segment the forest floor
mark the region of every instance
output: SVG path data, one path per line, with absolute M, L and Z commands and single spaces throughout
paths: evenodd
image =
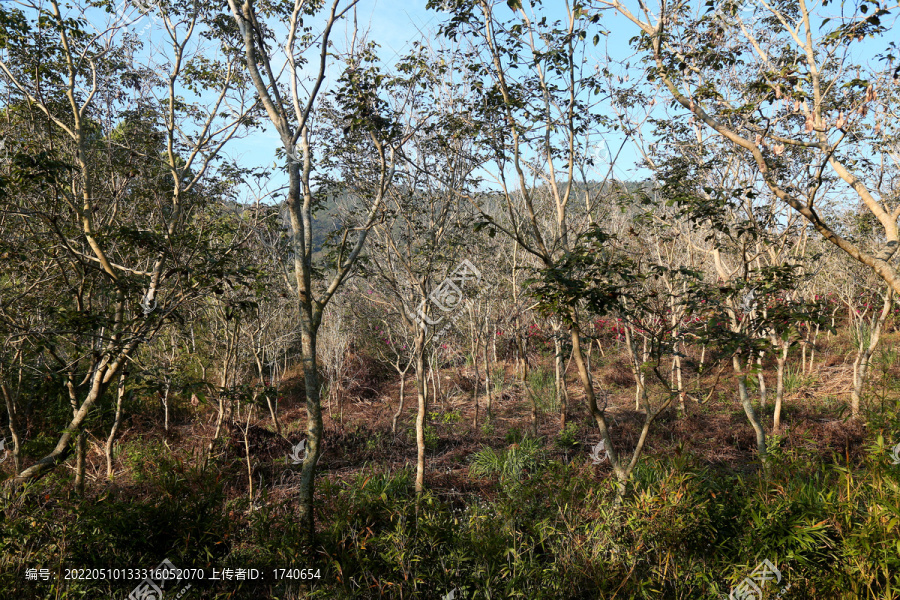
M 489 484 L 468 474 L 469 457 L 486 447 L 506 448 L 533 433 L 531 400 L 512 361 L 500 361 L 503 382 L 492 401 L 491 420 L 487 419 L 488 398 L 481 383 L 478 396 L 478 423 L 475 427 L 474 368 L 465 365 L 446 368 L 439 372 L 439 401 L 430 398 L 426 426 L 426 486 L 439 496 L 448 497 L 465 493 L 490 494 Z M 389 373 L 366 373 L 366 361 L 356 358 L 362 364 L 338 401 L 323 400 L 325 444 L 318 466 L 318 475 L 336 481 L 348 480 L 374 465 L 387 472 L 415 466 L 416 453 L 414 427 L 417 403 L 414 376 L 406 377 L 404 406 L 395 433 L 390 428 L 399 397 L 399 381 Z M 686 387 L 704 402 L 685 401 L 685 415 L 679 415 L 673 403 L 653 422 L 643 456 L 661 456 L 689 452 L 709 468 L 745 472 L 757 470 L 755 435 L 737 398 L 736 378 L 730 369 L 708 368 L 702 376 L 697 376 L 695 356 L 684 358 Z M 783 431 L 777 442 L 782 449 L 816 454 L 822 462 L 857 462 L 865 436 L 865 424 L 848 418 L 853 359 L 843 339 L 823 339 L 806 373 L 797 367 L 789 370 L 782 412 Z M 248 445 L 256 487 L 267 486 L 272 500 L 295 494 L 300 470 L 287 460 L 293 446 L 306 437 L 306 415 L 302 376 L 293 373 L 271 395 L 280 397 L 278 412 L 284 431 L 279 437 L 267 410 L 256 408 L 247 427 L 246 410 L 223 425 L 227 441 L 217 457 L 234 465 L 234 477 L 228 484 L 229 496 L 248 494 L 246 455 Z M 546 385 L 531 388 L 538 397 L 537 439 L 543 440 L 549 459 L 584 465 L 598 479 L 611 477 L 609 461 L 593 465 L 589 453 L 601 437 L 586 405 L 585 396 L 572 363 L 566 372 L 568 429 L 563 429 L 554 391 L 552 356 L 544 355 L 533 359 L 532 372 L 543 374 Z M 594 353 L 592 370 L 599 394 L 607 400 L 607 414 L 617 452 L 631 454 L 640 435 L 644 413 L 635 409 L 635 384 L 624 351 L 610 348 L 602 358 Z M 194 416 L 186 398 L 176 399 L 169 433 L 160 430 L 160 419 L 147 418 L 126 430 L 119 443 L 156 437 L 192 456 L 200 456 L 215 433 L 216 412 L 211 403 Z M 870 373 L 870 401 L 892 397 L 889 381 L 900 381 L 900 363 Z M 774 366 L 765 364 L 768 403 L 760 410 L 757 384 L 753 386 L 762 423 L 771 431 L 774 403 Z M 88 472 L 99 478 L 105 467 L 99 442 L 88 456 Z M 900 340 L 900 333 L 885 336 L 885 348 Z M 128 485 L 126 465 L 119 464 L 117 470 L 126 476 L 115 485 Z M 658 401 L 660 392 L 651 392 L 651 402 Z M 428 379 L 429 395 L 434 396 L 432 379 Z
M 170 397 L 168 431 L 158 399 L 151 395 L 130 401 L 115 455 L 113 480 L 107 480 L 102 434 L 109 428 L 98 420 L 88 442 L 85 497 L 73 493 L 73 464 L 68 464 L 25 494 L 6 501 L 0 523 L 0 597 L 49 598 L 41 582 L 25 580 L 25 569 L 48 564 L 63 574 L 68 567 L 152 566 L 167 558 L 180 567 L 255 566 L 268 571 L 307 559 L 323 566 L 328 580 L 227 584 L 200 589 L 200 599 L 249 598 L 445 598 L 452 587 L 468 598 L 721 598 L 764 558 L 776 561 L 794 586 L 785 598 L 865 598 L 897 600 L 891 570 L 899 564 L 897 476 L 884 441 L 895 437 L 900 362 L 894 350 L 900 334 L 891 332 L 873 361 L 864 408 L 872 420 L 848 418 L 853 355 L 847 338 L 822 336 L 804 368 L 795 349 L 786 376 L 781 435 L 768 438 L 775 472 L 762 478 L 754 433 L 737 398 L 736 379 L 721 357 L 706 355 L 707 368 L 699 374 L 700 354 L 684 356 L 684 382 L 691 396 L 681 416 L 673 405 L 661 412 L 652 426 L 626 502 L 616 513 L 611 465 L 589 456 L 600 438 L 572 364 L 565 373 L 568 408 L 564 427 L 556 397 L 552 355 L 535 343 L 526 390 L 511 359 L 496 364 L 490 420 L 481 372 L 476 416 L 475 369 L 461 361 L 434 374 L 426 422 L 425 504 L 414 494 L 416 393 L 414 377 L 406 379 L 404 404 L 394 433 L 390 426 L 400 398 L 398 377 L 361 355 L 352 356 L 341 393 L 323 401 L 325 440 L 316 478 L 317 547 L 306 546 L 296 518 L 300 469 L 288 456 L 307 433 L 303 378 L 294 373 L 267 391 L 277 404 L 283 434 L 277 433 L 263 395 L 254 406 L 236 404 L 214 443 L 219 402 L 211 396 L 193 406 L 190 395 Z M 624 351 L 608 342 L 602 355 L 594 348 L 591 371 L 620 457 L 632 454 L 645 416 L 635 408 L 635 382 Z M 67 581 L 61 597 L 126 598 L 131 586 L 117 581 Z M 472 467 L 492 456 L 507 464 L 520 445 L 535 457 L 519 475 L 476 475 Z M 758 416 L 771 435 L 774 398 L 773 365 L 763 364 L 769 400 Z M 649 387 L 652 406 L 665 397 L 660 386 Z M 538 402 L 535 436 L 531 396 Z M 750 386 L 759 408 L 759 383 Z

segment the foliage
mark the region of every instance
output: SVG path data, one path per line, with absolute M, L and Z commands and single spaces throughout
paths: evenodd
M 498 476 L 501 480 L 519 481 L 526 472 L 533 472 L 541 462 L 543 453 L 542 445 L 539 440 L 527 437 L 522 439 L 520 443 L 514 443 L 507 449 L 498 451 L 491 447 L 485 447 L 473 456 L 470 471 L 474 476 L 483 477 Z

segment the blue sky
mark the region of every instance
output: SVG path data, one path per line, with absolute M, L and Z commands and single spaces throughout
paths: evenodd
M 355 20 L 361 31 L 366 31 L 369 38 L 381 46 L 380 52 L 385 68 L 389 69 L 400 56 L 409 50 L 413 41 L 420 38 L 435 39 L 439 25 L 447 15 L 441 12 L 425 9 L 425 0 L 410 2 L 400 2 L 388 0 L 361 0 L 355 8 Z M 272 181 L 268 188 L 270 192 L 284 183 L 283 160 L 276 160 L 275 151 L 282 146 L 272 126 L 264 121 L 265 125 L 261 131 L 256 131 L 226 147 L 225 153 L 243 165 L 274 168 Z M 606 49 L 618 59 L 624 61 L 633 53 L 628 44 L 629 39 L 637 33 L 636 26 L 611 12 L 606 12 L 599 25 L 611 33 L 602 39 L 594 56 L 599 64 L 603 62 Z M 632 145 L 628 145 L 620 156 L 615 173 L 619 178 L 629 180 L 641 179 L 648 176 L 647 172 L 634 168 L 639 156 Z M 349 15 L 333 32 L 332 38 L 338 46 L 346 46 L 353 28 L 353 16 Z M 151 6 L 151 12 L 131 28 L 135 32 L 144 28 L 148 23 L 152 24 L 149 37 L 152 44 L 161 38 L 158 21 L 154 20 L 154 12 Z M 563 18 L 563 3 L 558 0 L 548 0 L 541 12 L 551 18 Z M 667 109 L 663 101 L 652 108 L 658 117 Z M 641 78 L 640 72 L 633 69 L 638 60 L 631 56 L 632 78 Z M 153 0 L 131 0 L 131 15 L 137 15 L 134 2 L 149 3 Z M 594 109 L 611 114 L 602 103 Z M 870 48 L 869 43 L 858 45 L 863 53 Z M 622 139 L 611 136 L 607 139 L 614 145 Z M 340 67 L 336 66 L 328 72 L 335 77 Z M 676 110 L 674 114 L 684 115 L 684 111 Z M 126 0 L 118 0 L 117 4 L 122 5 Z
M 435 39 L 440 24 L 448 14 L 426 9 L 424 0 L 413 2 L 399 2 L 387 0 L 361 0 L 356 7 L 355 16 L 358 27 L 380 46 L 380 54 L 385 69 L 389 70 L 399 57 L 410 49 L 413 41 L 420 38 Z M 230 148 L 227 153 L 245 165 L 264 166 L 271 168 L 275 162 L 275 149 L 281 145 L 272 127 L 268 125 L 264 131 L 255 133 Z M 622 153 L 616 167 L 617 177 L 624 179 L 637 179 L 649 176 L 646 171 L 634 169 L 639 154 L 629 144 Z M 628 38 L 635 33 L 630 27 L 614 28 L 616 32 L 603 39 L 597 49 L 598 58 L 604 53 L 606 44 L 621 51 L 628 48 Z M 338 45 L 346 45 L 352 33 L 353 16 L 349 15 L 331 36 Z M 553 18 L 565 18 L 563 8 L 557 11 L 544 9 L 541 13 Z M 279 176 L 280 164 L 273 177 L 274 187 L 286 184 L 283 172 Z M 335 77 L 338 72 L 337 68 L 330 70 Z M 597 179 L 605 174 L 598 172 Z M 555 6 L 551 1 L 548 6 Z

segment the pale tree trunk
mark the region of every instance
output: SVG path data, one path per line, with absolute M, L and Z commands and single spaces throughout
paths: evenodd
M 164 395 L 163 393 L 161 400 L 164 408 L 164 431 L 167 436 L 169 432 L 169 402 L 168 402 L 170 391 L 171 385 L 171 381 L 167 378 L 166 378 Z
M 851 414 L 853 418 L 858 418 L 860 413 L 860 403 L 871 358 L 880 341 L 884 325 L 889 315 L 893 300 L 893 290 L 889 288 L 885 295 L 882 310 L 873 321 L 868 345 L 860 344 L 853 367 L 853 386 L 851 390 Z
M 538 430 L 538 408 L 536 398 L 528 382 L 529 366 L 527 355 L 527 337 L 521 330 L 522 325 L 518 312 L 514 319 L 515 335 L 515 339 L 518 357 L 521 362 L 521 372 L 520 381 L 528 396 L 531 404 L 531 428 L 533 434 L 536 438 Z M 513 297 L 514 305 L 518 306 L 518 299 L 517 284 L 514 276 L 513 283 Z M 514 254 L 514 269 L 515 265 L 515 252 Z M 518 372 L 518 363 L 516 371 Z
M 473 364 L 475 373 L 472 397 L 474 411 L 473 412 L 473 418 L 472 425 L 473 431 L 477 431 L 479 414 L 479 403 L 478 394 L 480 382 L 480 374 L 477 367 L 477 356 L 473 356 Z
M 495 333 L 491 335 L 492 345 L 492 351 L 493 363 L 496 364 L 498 363 L 497 354 L 497 334 Z M 486 361 L 486 365 L 487 363 L 489 361 Z
M 820 325 L 817 323 L 813 337 L 809 363 L 809 367 L 808 372 L 812 373 L 814 365 L 814 361 L 818 336 L 820 332 Z
M 559 407 L 560 429 L 562 430 L 566 427 L 567 413 L 567 404 L 564 391 L 565 387 L 564 361 L 562 354 L 562 344 L 560 338 L 560 327 L 558 323 L 553 323 L 554 343 L 554 348 L 555 388 L 554 390 L 556 402 Z
M 10 432 L 12 443 L 13 444 L 11 453 L 13 458 L 14 475 L 18 476 L 21 470 L 20 457 L 20 450 L 21 444 L 18 427 L 17 414 L 16 399 L 9 389 L 5 381 L 0 381 L 0 390 L 3 394 L 8 416 L 8 428 Z
M 776 434 L 781 432 L 781 417 L 784 394 L 784 376 L 786 363 L 790 346 L 790 342 L 784 339 L 781 343 L 781 351 L 776 357 L 776 393 L 773 423 L 773 430 Z
M 264 389 L 264 394 L 269 412 L 278 435 L 282 436 L 282 428 L 277 413 L 277 406 L 273 406 L 272 400 L 269 391 L 269 386 L 265 386 L 264 369 L 261 358 L 261 349 L 259 345 L 254 342 L 253 353 L 257 368 L 260 384 L 262 384 Z
M 701 349 L 701 353 L 700 360 L 698 365 L 697 374 L 697 386 L 699 387 L 701 375 L 703 372 L 705 364 L 706 352 L 706 345 L 704 344 Z M 704 324 L 704 334 L 708 334 L 708 324 Z
M 439 379 L 439 375 L 436 371 L 435 365 L 438 363 L 437 358 L 438 355 L 437 348 L 433 348 L 429 362 L 429 368 L 428 375 L 431 380 L 432 390 L 432 398 L 434 403 L 443 403 L 443 399 L 440 394 L 437 380 Z
M 635 330 L 629 323 L 624 327 L 625 333 L 625 339 L 627 352 L 630 360 L 631 371 L 636 382 L 635 395 L 635 410 L 640 412 L 642 403 L 646 398 L 645 376 L 641 367 L 646 360 L 646 346 L 647 342 L 645 336 L 642 353 L 639 357 L 634 337 Z
M 215 432 L 207 447 L 207 452 L 203 463 L 205 468 L 215 444 L 221 434 L 221 430 L 225 415 L 224 392 L 227 386 L 227 382 L 229 373 L 228 369 L 230 361 L 230 351 L 231 347 L 229 343 L 226 347 L 226 352 L 220 377 L 220 383 L 217 395 L 217 405 L 218 411 Z M 226 337 L 226 340 L 230 339 Z
M 478 349 L 479 351 L 478 329 L 476 326 L 474 309 L 470 307 L 470 326 L 471 342 L 470 349 L 472 354 L 472 358 L 474 374 L 474 383 L 472 397 L 474 412 L 472 426 L 473 430 L 477 431 L 478 424 L 479 408 L 478 393 L 480 381 L 480 375 L 478 363 Z M 487 345 L 485 342 L 484 346 L 485 354 L 484 359 L 487 364 Z
M 757 446 L 757 451 L 765 473 L 769 475 L 769 464 L 767 455 L 766 438 L 765 432 L 757 417 L 747 390 L 747 372 L 742 366 L 739 356 L 736 353 L 732 358 L 733 369 L 737 377 L 739 398 L 745 413 L 755 433 Z
M 117 390 L 117 397 L 114 421 L 105 445 L 105 454 L 107 466 L 107 479 L 111 481 L 113 478 L 113 450 L 115 441 L 121 422 L 122 406 L 125 393 L 126 375 L 124 371 L 120 374 Z
M 685 399 L 686 393 L 683 384 L 683 372 L 681 358 L 677 353 L 673 360 L 673 369 L 674 371 L 676 388 L 678 393 L 678 412 L 680 416 L 684 416 L 686 413 Z
M 84 430 L 78 432 L 76 439 L 75 449 L 76 453 L 76 466 L 75 487 L 76 493 L 80 496 L 84 496 L 85 481 L 85 454 L 86 448 Z M 76 392 L 71 373 L 67 375 L 66 386 L 69 393 L 70 401 L 73 411 L 73 418 L 77 413 L 78 409 Z
M 405 390 L 406 376 L 408 371 L 414 362 L 414 358 L 410 356 L 410 359 L 407 363 L 406 367 L 401 370 L 399 368 L 399 358 L 394 368 L 397 368 L 400 379 L 399 400 L 396 412 L 393 414 L 391 427 L 394 434 L 396 433 L 396 426 L 404 408 L 405 396 Z
M 425 347 L 425 332 L 421 330 L 417 332 L 415 343 L 416 363 L 417 411 L 415 432 L 416 436 L 417 455 L 415 489 L 417 495 L 424 492 L 424 476 L 426 452 L 424 430 L 428 401 L 427 392 Z
M 405 372 L 400 377 L 399 401 L 396 412 L 393 414 L 391 427 L 392 429 L 392 433 L 396 433 L 396 429 L 397 423 L 402 413 L 404 407 L 405 393 Z
M 761 351 L 758 356 L 756 361 L 758 369 L 758 378 L 760 398 L 760 407 L 764 410 L 767 405 L 767 391 L 763 367 L 763 362 L 764 352 Z
M 642 454 L 650 428 L 656 417 L 668 407 L 672 400 L 673 395 L 654 412 L 647 403 L 646 408 L 646 414 L 639 438 L 631 457 L 627 464 L 621 460 L 614 447 L 605 415 L 605 406 L 601 409 L 598 405 L 591 374 L 585 362 L 580 342 L 580 329 L 575 325 L 570 327 L 570 331 L 573 348 L 573 356 L 575 360 L 578 374 L 584 389 L 590 412 L 597 424 L 606 447 L 616 480 L 616 494 L 615 507 L 621 507 L 623 502 L 627 483 Z
M 807 353 L 807 347 L 809 343 L 810 329 L 807 325 L 804 339 L 801 346 L 801 357 L 800 372 L 805 374 L 807 361 L 806 359 Z
M 89 412 L 103 393 L 109 383 L 118 373 L 139 343 L 135 340 L 117 349 L 110 343 L 105 354 L 98 359 L 85 379 L 88 387 L 84 400 L 75 412 L 72 419 L 61 435 L 55 447 L 50 453 L 19 473 L 18 476 L 8 481 L 14 486 L 38 479 L 65 461 L 69 456 L 73 436 L 77 437 Z M 116 323 L 121 323 L 124 312 L 124 294 L 118 290 L 116 300 Z M 112 353 L 115 349 L 114 359 Z
M 276 429 L 277 434 L 280 436 L 282 435 L 282 427 L 278 418 L 277 411 L 277 399 L 276 401 L 276 405 L 273 405 L 271 396 L 267 391 L 265 395 L 266 400 L 269 411 Z
M 252 512 L 254 507 L 254 501 L 255 497 L 254 492 L 252 463 L 249 442 L 249 431 L 253 410 L 253 405 L 251 405 L 247 412 L 247 419 L 243 428 L 243 432 L 245 451 L 245 455 L 248 474 L 248 495 L 249 505 L 248 512 Z
M 564 405 L 563 417 L 568 418 L 568 408 L 570 404 L 568 391 L 565 376 L 574 358 L 574 353 L 570 351 L 570 355 L 563 368 L 563 379 L 562 398 Z M 563 428 L 566 423 L 562 423 Z
M 647 399 L 646 380 L 646 374 L 642 366 L 649 360 L 648 341 L 647 336 L 641 336 L 643 337 L 641 358 L 639 371 L 640 375 L 640 401 L 643 401 Z M 636 406 L 636 410 L 640 410 L 640 402 Z
M 677 412 L 679 416 L 683 417 L 686 413 L 685 400 L 686 394 L 683 383 L 683 372 L 680 348 L 683 352 L 685 345 L 679 327 L 679 322 L 683 317 L 683 312 L 679 311 L 675 301 L 674 295 L 669 304 L 671 316 L 670 323 L 674 340 L 673 347 L 673 361 L 672 365 L 673 373 L 673 383 L 678 395 L 678 403 Z M 682 288 L 682 292 L 687 292 L 687 286 L 685 283 Z M 670 293 L 672 289 L 670 286 Z
M 491 371 L 493 365 L 489 359 L 487 344 L 485 339 L 483 347 L 484 348 L 485 378 L 485 388 L 487 396 L 486 415 L 487 422 L 492 421 L 493 388 L 493 383 Z M 495 354 L 493 364 L 496 364 L 496 356 Z M 494 351 L 496 355 L 496 348 L 494 346 Z

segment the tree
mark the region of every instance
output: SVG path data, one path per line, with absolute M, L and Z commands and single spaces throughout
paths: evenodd
M 900 246 L 900 203 L 896 197 L 897 121 L 894 117 L 899 69 L 892 64 L 894 44 L 886 37 L 891 31 L 892 9 L 864 0 L 830 11 L 827 3 L 812 8 L 807 2 L 756 2 L 745 6 L 729 1 L 718 3 L 716 11 L 681 3 L 660 2 L 655 15 L 646 4 L 635 13 L 618 0 L 592 0 L 591 7 L 615 10 L 641 29 L 636 44 L 647 60 L 647 80 L 662 82 L 672 99 L 693 114 L 699 124 L 721 136 L 756 164 L 757 176 L 775 197 L 805 218 L 823 238 L 878 275 L 896 292 L 900 292 L 900 278 L 893 260 Z M 839 220 L 821 209 L 821 194 L 832 180 L 838 193 L 855 198 L 877 223 L 880 239 L 870 244 L 843 233 Z M 860 45 L 868 38 L 878 54 L 868 63 L 858 59 L 867 49 Z
M 15 98 L 8 120 L 16 129 L 16 148 L 0 193 L 8 230 L 18 230 L 17 239 L 4 239 L 3 299 L 0 315 L 7 340 L 18 346 L 25 340 L 45 360 L 41 364 L 66 390 L 74 410 L 53 451 L 18 473 L 18 483 L 36 479 L 67 459 L 74 440 L 78 457 L 77 488 L 83 485 L 84 420 L 129 359 L 173 317 L 184 303 L 214 288 L 229 271 L 235 231 L 216 226 L 214 197 L 230 197 L 234 182 L 213 178 L 220 150 L 241 128 L 240 118 L 223 119 L 217 109 L 240 88 L 233 61 L 211 61 L 197 51 L 197 29 L 211 17 L 208 11 L 196 4 L 182 13 L 160 7 L 173 55 L 164 59 L 165 81 L 156 76 L 158 70 L 132 62 L 137 42 L 124 36 L 125 25 L 119 21 L 95 36 L 86 32 L 83 19 L 63 11 L 55 0 L 46 4 L 0 10 L 8 32 L 0 41 L 5 54 L 0 63 L 3 83 Z M 195 91 L 195 97 L 182 94 L 182 84 Z M 161 91 L 162 101 L 156 101 L 151 91 Z
M 606 277 L 604 269 L 625 265 L 603 246 L 611 239 L 595 223 L 614 203 L 609 185 L 577 179 L 590 159 L 590 143 L 608 131 L 606 118 L 599 114 L 597 95 L 610 96 L 599 76 L 588 66 L 588 20 L 580 5 L 566 6 L 562 20 L 552 20 L 536 15 L 543 2 L 500 2 L 481 0 L 475 3 L 454 3 L 452 18 L 441 28 L 444 35 L 453 40 L 465 40 L 469 46 L 463 53 L 473 84 L 472 117 L 478 127 L 478 151 L 497 191 L 465 196 L 481 211 L 479 227 L 504 234 L 539 263 L 539 270 L 531 280 L 541 288 L 538 292 L 543 309 L 565 322 L 572 345 L 574 359 L 588 407 L 606 445 L 617 482 L 618 497 L 621 501 L 629 478 L 640 457 L 646 432 L 628 462 L 621 457 L 612 442 L 605 406 L 600 407 L 583 348 L 585 310 L 605 312 L 615 294 L 614 288 L 623 282 Z M 659 413 L 649 410 L 644 423 L 648 428 Z M 486 210 L 496 204 L 498 212 Z
M 351 43 L 347 62 L 335 100 L 343 111 L 340 129 L 333 129 L 325 136 L 351 135 L 368 146 L 368 158 L 373 161 L 372 189 L 353 198 L 362 205 L 362 217 L 357 221 L 343 223 L 332 261 L 314 263 L 315 211 L 326 198 L 314 179 L 319 161 L 328 156 L 316 155 L 313 136 L 326 74 L 335 51 L 331 46 L 332 29 L 357 3 L 334 0 L 326 4 L 302 0 L 260 8 L 250 0 L 228 0 L 248 76 L 255 89 L 266 116 L 277 132 L 287 161 L 288 187 L 285 202 L 290 222 L 294 286 L 299 312 L 307 413 L 307 453 L 301 469 L 299 518 L 311 541 L 314 534 L 313 505 L 316 465 L 321 454 L 323 435 L 316 339 L 325 308 L 355 266 L 387 192 L 392 184 L 398 149 L 404 138 L 391 124 L 390 115 L 379 113 L 378 93 L 380 76 L 375 69 L 366 67 L 373 58 L 371 48 L 361 51 L 355 41 Z M 286 82 L 279 78 L 280 70 L 274 63 L 276 55 L 276 47 L 284 52 Z M 322 31 L 317 35 L 309 23 L 319 16 L 322 20 Z M 305 81 L 305 68 L 311 60 L 315 60 L 309 82 Z M 287 24 L 283 40 L 276 43 L 275 36 L 282 31 L 282 22 Z M 328 269 L 328 281 L 319 280 Z

